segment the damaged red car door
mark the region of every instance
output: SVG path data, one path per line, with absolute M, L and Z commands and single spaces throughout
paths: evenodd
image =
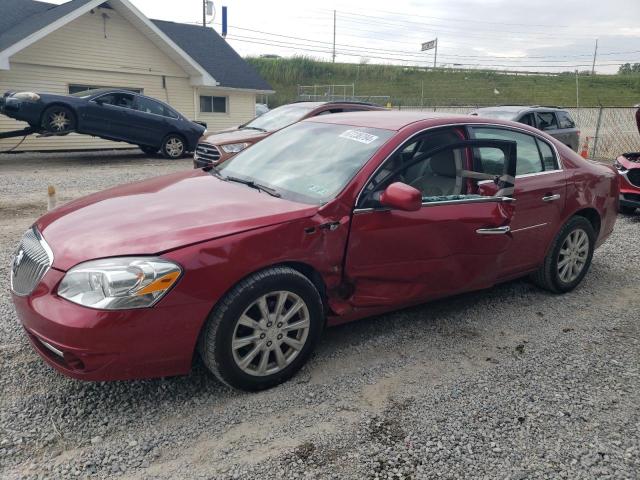
M 444 129 L 416 135 L 380 166 L 360 196 L 353 216 L 346 260 L 346 275 L 355 287 L 350 302 L 357 308 L 373 308 L 400 303 L 409 304 L 455 293 L 492 286 L 500 272 L 503 254 L 508 250 L 512 240 L 509 230 L 514 210 L 512 196 L 515 173 L 516 143 L 507 141 L 475 140 L 460 140 L 460 130 Z M 422 204 L 418 210 L 406 211 L 386 207 L 382 193 L 389 185 L 398 182 L 405 183 L 420 192 Z M 505 158 L 503 174 L 494 176 L 472 169 L 474 149 L 494 149 Z M 499 187 L 493 196 L 479 195 L 477 181 L 493 179 Z

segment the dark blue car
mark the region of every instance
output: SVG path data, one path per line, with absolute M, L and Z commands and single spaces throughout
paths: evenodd
M 111 89 L 94 89 L 70 95 L 61 95 L 27 92 L 7 92 L 0 100 L 0 112 L 14 119 L 27 122 L 34 130 L 60 134 L 75 132 L 138 145 L 145 153 L 152 154 L 160 151 L 166 158 L 178 158 L 195 149 L 198 140 L 205 130 L 204 126 L 189 120 L 165 103 L 127 90 Z

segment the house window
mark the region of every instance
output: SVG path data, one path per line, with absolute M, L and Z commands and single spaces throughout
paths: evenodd
M 205 113 L 227 113 L 228 97 L 214 96 L 200 96 L 200 112 Z
M 139 88 L 121 87 L 100 86 L 96 85 L 89 85 L 73 84 L 68 85 L 68 94 L 74 94 L 84 92 L 89 90 L 109 88 L 107 89 L 117 89 L 130 91 L 141 94 L 143 93 L 143 89 Z

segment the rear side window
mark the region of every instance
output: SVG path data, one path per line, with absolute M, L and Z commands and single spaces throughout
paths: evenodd
M 558 169 L 557 161 L 552 149 L 546 142 L 536 139 L 539 148 L 543 163 L 544 169 L 545 171 L 554 170 Z
M 567 112 L 562 111 L 558 111 L 557 114 L 558 121 L 558 125 L 560 129 L 564 129 L 575 128 L 575 123 L 572 119 Z
M 541 130 L 552 130 L 558 128 L 555 115 L 553 112 L 537 112 L 538 128 Z
M 156 115 L 165 116 L 165 107 L 160 103 L 147 98 L 141 97 L 137 98 L 136 110 L 147 113 L 155 114 Z
M 517 145 L 517 156 L 516 175 L 522 175 L 544 171 L 544 166 L 536 140 L 533 136 L 526 134 L 505 129 L 491 128 L 472 128 L 476 139 L 490 139 L 516 141 Z M 500 175 L 504 170 L 504 164 L 505 160 L 502 152 L 496 149 L 478 148 L 478 152 L 481 165 L 481 171 L 485 173 Z

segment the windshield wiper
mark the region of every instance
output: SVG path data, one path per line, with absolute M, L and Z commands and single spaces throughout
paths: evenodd
M 247 129 L 256 130 L 262 132 L 267 132 L 267 130 L 262 128 L 256 127 L 247 126 L 243 126 L 242 129 Z
M 240 183 L 248 186 L 257 190 L 262 191 L 274 197 L 279 198 L 282 196 L 274 189 L 257 183 L 252 180 L 247 180 L 236 177 L 230 176 L 225 177 L 221 177 L 225 180 Z

